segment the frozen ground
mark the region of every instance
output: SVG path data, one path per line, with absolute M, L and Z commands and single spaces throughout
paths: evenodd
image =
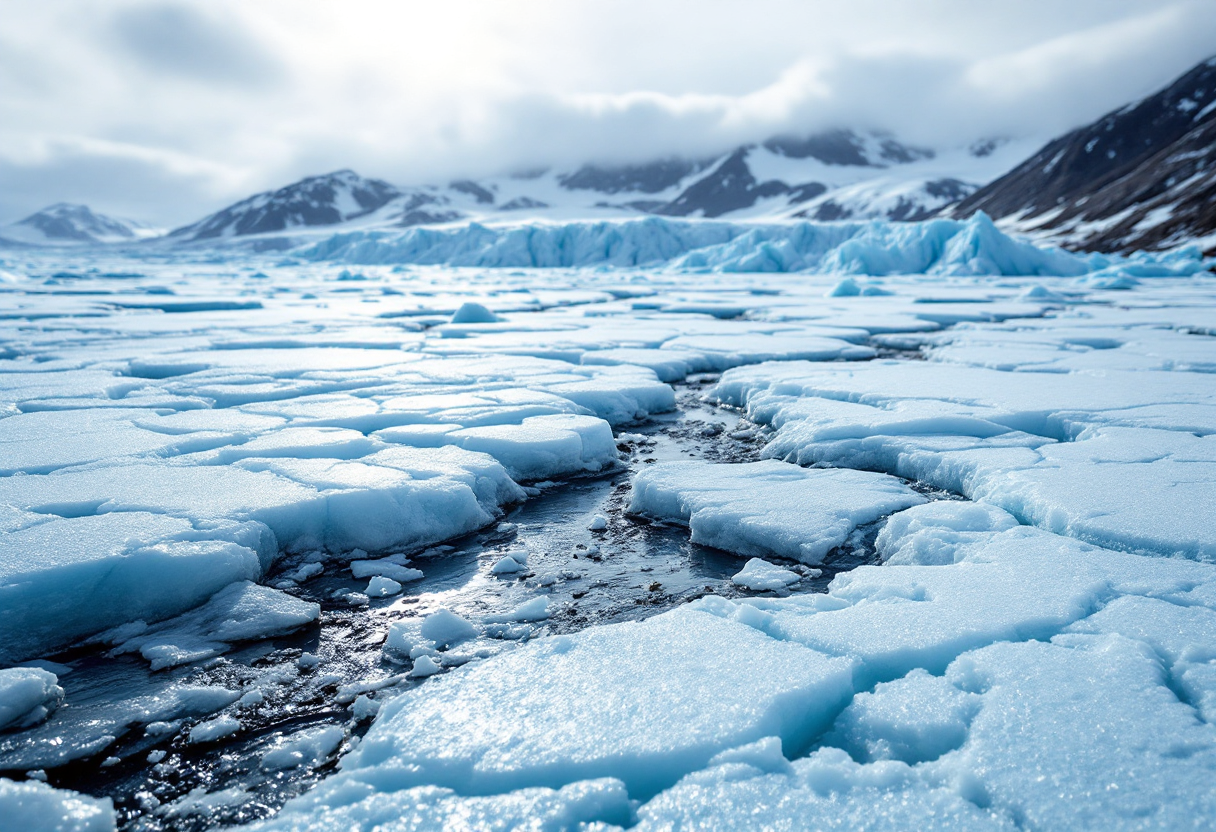
M 1216 810 L 1216 383 L 1216 282 L 1189 260 L 1088 261 L 999 239 L 983 223 L 943 232 L 877 232 L 827 251 L 816 241 L 731 238 L 722 249 L 648 269 L 372 266 L 204 255 L 113 260 L 28 255 L 0 266 L 0 808 L 37 829 L 191 829 L 263 821 L 266 829 L 411 829 L 441 825 L 843 828 L 1204 828 Z M 732 271 L 755 256 L 854 258 L 830 275 Z

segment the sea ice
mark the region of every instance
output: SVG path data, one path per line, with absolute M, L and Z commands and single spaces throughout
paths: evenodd
M 320 614 L 320 605 L 302 601 L 280 591 L 248 582 L 238 582 L 216 593 L 206 604 L 177 617 L 153 626 L 134 636 L 123 638 L 120 633 L 100 636 L 104 640 L 119 640 L 116 652 L 138 652 L 157 670 L 212 657 L 226 651 L 231 643 L 284 635 L 316 621 Z
M 634 797 L 654 794 L 720 751 L 764 736 L 779 735 L 792 754 L 823 728 L 851 693 L 852 664 L 797 645 L 769 639 L 750 627 L 691 610 L 675 610 L 644 622 L 619 624 L 533 642 L 490 660 L 461 668 L 395 698 L 381 710 L 369 734 L 344 762 L 342 773 L 330 781 L 329 794 L 368 788 L 391 769 L 396 786 L 441 785 L 469 794 L 486 794 L 533 786 L 560 787 L 581 779 L 609 776 L 623 780 Z
M 108 798 L 96 799 L 73 791 L 57 789 L 36 781 L 16 782 L 0 777 L 0 814 L 6 827 L 23 832 L 115 832 L 116 820 L 112 801 Z
M 370 581 L 364 593 L 370 598 L 387 597 L 398 594 L 402 591 L 402 585 L 395 580 L 381 576 L 375 576 Z
M 274 771 L 302 766 L 314 766 L 323 762 L 333 754 L 346 737 L 341 727 L 331 725 L 318 728 L 305 729 L 289 735 L 278 742 L 274 748 L 263 755 L 260 765 L 262 769 Z
M 732 583 L 753 590 L 776 590 L 784 588 L 801 580 L 802 576 L 795 572 L 781 567 L 759 558 L 751 558 L 745 565 L 743 569 L 731 578 Z
M 352 784 L 344 797 L 326 784 L 288 803 L 277 817 L 253 827 L 261 832 L 359 832 L 424 830 L 458 827 L 473 829 L 576 829 L 588 824 L 628 825 L 632 818 L 631 803 L 623 785 L 618 781 L 607 778 L 574 783 L 560 789 L 530 788 L 492 796 L 463 796 L 448 788 L 425 786 L 383 792 L 368 784 Z
M 241 728 L 240 722 L 235 718 L 227 715 L 223 715 L 201 723 L 191 728 L 188 737 L 189 743 L 194 744 L 213 742 L 238 732 Z
M 752 419 L 779 427 L 764 454 L 803 464 L 825 464 L 881 470 L 961 494 L 1004 509 L 1022 521 L 1106 547 L 1216 560 L 1216 537 L 1205 519 L 1216 505 L 1216 494 L 1207 484 L 1216 480 L 1216 443 L 1188 432 L 1197 405 L 1216 405 L 1216 393 L 1203 373 L 1111 370 L 1100 374 L 1011 372 L 919 362 L 873 362 L 844 370 L 838 365 L 791 363 L 741 368 L 724 374 L 715 394 L 725 403 L 746 407 Z M 1102 426 L 1103 413 L 1117 411 L 1129 420 L 1135 408 L 1155 408 L 1153 426 Z M 1162 422 L 1171 406 L 1179 409 L 1171 424 Z
M 639 473 L 634 481 L 629 506 L 631 512 L 689 524 L 692 541 L 749 557 L 776 556 L 817 565 L 829 551 L 843 543 L 854 529 L 890 513 L 923 502 L 923 498 L 892 477 L 860 471 L 809 469 L 774 461 L 717 465 L 698 462 L 659 463 Z
M 429 640 L 439 647 L 449 646 L 465 640 L 478 637 L 479 631 L 474 624 L 447 609 L 441 609 L 423 618 L 420 633 L 423 638 Z
M 0 731 L 27 728 L 45 720 L 63 701 L 64 693 L 56 675 L 45 670 L 32 667 L 0 668 Z

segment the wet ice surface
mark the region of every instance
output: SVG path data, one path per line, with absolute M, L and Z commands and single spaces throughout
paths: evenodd
M 1172 807 L 1163 822 L 1203 816 L 1204 806 L 1170 792 L 1211 773 L 1216 675 L 1207 634 L 1212 614 L 1212 436 L 1216 436 L 1211 279 L 1150 279 L 1126 292 L 1090 280 L 862 279 L 871 294 L 834 298 L 834 277 L 570 272 L 346 271 L 306 265 L 141 264 L 142 277 L 107 277 L 78 266 L 29 266 L 30 279 L 6 291 L 0 365 L 0 553 L 4 665 L 43 660 L 21 678 L 19 728 L 0 735 L 0 770 L 114 800 L 124 827 L 185 829 L 262 819 L 299 794 L 282 822 L 315 829 L 371 823 L 384 799 L 403 816 L 536 816 L 621 823 L 730 825 L 759 800 L 855 822 L 871 804 L 896 827 L 945 816 L 964 826 L 1068 825 L 1067 800 L 1094 805 L 1093 821 L 1114 824 Z M 740 479 L 735 500 L 708 500 L 691 461 L 708 463 L 705 477 L 804 465 L 857 469 L 904 502 L 867 509 L 857 484 L 823 491 L 849 525 L 820 564 L 781 557 L 772 541 L 813 536 L 800 502 Z M 1050 726 L 1067 727 L 1087 783 L 1137 770 L 1127 804 L 1082 790 L 1038 793 L 1015 761 L 1028 755 L 1058 783 L 1073 783 Z M 481 716 L 477 730 L 451 729 L 469 769 L 445 770 L 397 701 L 444 718 L 447 695 Z M 332 795 L 380 781 L 378 754 L 415 763 L 420 779 L 342 808 Z M 528 700 L 588 712 L 627 697 L 554 745 Z M 663 501 L 691 501 L 689 511 L 630 514 L 638 471 L 665 471 Z M 705 730 L 691 738 L 661 710 L 615 725 L 632 698 L 659 703 Z M 1084 720 L 1126 712 L 1153 716 L 1151 731 Z M 477 737 L 508 733 L 520 753 L 505 763 Z M 223 594 L 251 579 L 266 593 L 244 607 Z M 1127 684 L 1100 701 L 1083 680 L 1107 675 Z M 738 577 L 757 547 L 778 569 Z M 717 693 L 695 674 L 711 664 L 731 688 Z M 687 704 L 663 699 L 671 684 L 699 691 Z M 495 312 L 450 316 L 472 297 Z M 1021 707 L 1037 733 L 1001 719 Z M 1086 737 L 1127 737 L 1123 745 L 1086 747 Z M 630 658 L 607 675 L 598 663 L 612 654 Z M 58 646 L 105 629 L 104 643 Z M 1016 681 L 1030 673 L 1041 688 L 1020 693 Z M 13 579 L 49 562 L 35 582 Z M 371 752 L 358 750 L 375 717 Z M 722 535 L 741 522 L 756 534 Z

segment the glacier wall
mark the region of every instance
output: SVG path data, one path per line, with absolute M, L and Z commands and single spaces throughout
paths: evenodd
M 415 227 L 400 231 L 368 230 L 338 233 L 297 252 L 307 259 L 363 265 L 394 264 L 442 265 L 489 268 L 653 267 L 683 272 L 807 272 L 859 275 L 921 274 L 949 276 L 1080 276 L 1109 271 L 1134 277 L 1190 275 L 1206 267 L 1198 249 L 1130 256 L 1074 253 L 1004 234 L 983 212 L 967 220 L 938 219 L 908 223 L 881 221 L 826 223 L 805 222 L 757 223 L 674 219 L 655 217 L 621 221 L 534 222 L 520 225 L 489 226 L 477 223 L 444 227 Z

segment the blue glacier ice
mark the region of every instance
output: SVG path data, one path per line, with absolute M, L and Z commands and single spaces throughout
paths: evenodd
M 868 275 L 917 274 L 952 276 L 1079 276 L 1122 268 L 1139 277 L 1191 275 L 1205 267 L 1199 251 L 1193 248 L 1162 254 L 1115 255 L 1074 253 L 1005 234 L 982 211 L 967 220 L 938 219 L 907 223 L 884 221 L 824 223 L 814 222 L 749 223 L 652 217 L 620 221 L 533 222 L 528 224 L 487 226 L 479 223 L 441 227 L 415 227 L 400 231 L 366 230 L 337 233 L 300 251 L 304 258 L 353 264 L 436 264 L 487 268 L 658 267 L 677 272 L 811 272 Z

